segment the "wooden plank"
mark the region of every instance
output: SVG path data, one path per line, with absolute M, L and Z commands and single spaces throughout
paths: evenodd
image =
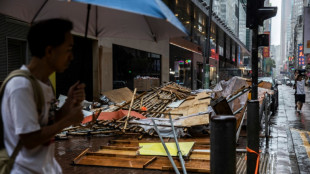
M 119 144 L 122 144 L 128 146 L 138 146 L 139 143 L 145 143 L 158 142 L 158 139 L 151 139 L 145 138 L 141 140 L 136 139 L 132 138 L 127 138 L 129 139 L 122 139 L 114 140 L 110 140 L 109 143 L 114 145 L 115 146 Z M 202 137 L 200 138 L 183 138 L 179 139 L 179 142 L 195 142 L 195 143 L 194 150 L 196 146 L 201 146 L 206 145 L 206 146 L 210 145 L 210 138 L 208 137 Z M 174 142 L 174 140 L 172 139 L 164 139 L 165 142 Z
M 155 155 L 153 158 L 148 161 L 144 164 L 143 165 L 143 170 L 145 168 L 157 159 L 157 157 Z
M 133 159 L 131 158 L 120 157 L 98 156 L 91 156 L 87 155 L 89 156 L 85 156 L 81 159 L 79 161 L 76 165 L 84 165 L 114 167 L 136 168 L 138 168 L 142 169 L 144 165 L 154 158 L 155 157 L 146 157 L 136 156 L 138 157 Z M 201 160 L 188 160 L 190 161 L 185 161 L 185 164 L 187 171 L 192 172 L 205 173 L 209 173 L 210 171 L 210 163 L 209 161 Z M 147 166 L 146 165 L 145 169 L 168 170 L 172 169 L 171 163 L 167 157 L 157 157 L 156 160 L 151 163 Z M 176 165 L 179 169 L 181 169 L 181 165 L 179 162 L 177 158 L 173 158 L 174 161 Z
M 121 155 L 136 156 L 137 152 L 138 151 L 126 150 L 119 150 L 105 149 L 101 149 L 99 150 L 95 153 L 102 154 L 110 154 Z
M 130 150 L 135 151 L 139 150 L 139 147 L 135 147 L 121 146 L 108 146 L 104 145 L 99 147 L 101 148 L 99 149 L 107 149 L 122 150 Z
M 173 170 L 170 162 L 167 157 L 159 156 L 146 156 L 138 155 L 136 152 L 139 147 L 138 143 L 145 142 L 157 142 L 158 144 L 158 139 L 145 137 L 142 141 L 132 137 L 126 138 L 123 137 L 123 139 L 113 140 L 114 143 L 112 144 L 101 146 L 100 150 L 93 152 L 84 151 L 76 158 L 74 164 L 79 165 L 87 165 L 96 166 L 134 168 L 144 169 L 165 170 Z M 199 138 L 194 138 L 180 139 L 180 142 L 195 142 L 194 148 L 187 159 L 185 159 L 185 165 L 188 172 L 206 173 L 210 173 L 210 141 L 209 137 L 203 137 Z M 179 161 L 178 157 L 172 157 L 177 167 L 181 170 L 181 165 Z M 173 140 L 167 139 L 165 141 L 173 142 Z
M 210 154 L 208 153 L 204 153 L 206 154 L 191 154 L 189 158 L 191 160 L 199 160 L 210 161 Z
M 205 173 L 210 173 L 210 169 L 199 169 L 191 167 L 186 167 L 186 170 L 189 172 Z M 163 165 L 162 170 L 167 170 L 172 171 L 174 170 L 172 166 L 164 166 Z M 178 167 L 178 170 L 180 171 L 183 169 L 180 167 Z
M 88 152 L 89 148 L 87 148 L 73 160 L 73 164 L 77 163 L 78 160 Z

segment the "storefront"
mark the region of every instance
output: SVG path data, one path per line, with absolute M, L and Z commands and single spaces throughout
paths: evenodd
M 192 78 L 193 80 L 192 73 L 192 68 L 193 52 L 181 48 L 170 44 L 170 52 L 169 71 L 169 80 L 175 82 L 179 84 L 187 87 L 192 88 Z
M 127 47 L 119 45 L 113 44 L 113 90 L 122 87 L 127 87 L 134 90 L 134 78 L 141 77 L 145 78 L 150 77 L 161 79 L 161 55 L 132 48 Z

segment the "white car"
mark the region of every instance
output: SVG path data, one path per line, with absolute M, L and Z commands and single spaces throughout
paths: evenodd
M 287 81 L 286 82 L 287 87 L 288 86 L 292 86 L 292 84 L 290 80 L 289 80 Z

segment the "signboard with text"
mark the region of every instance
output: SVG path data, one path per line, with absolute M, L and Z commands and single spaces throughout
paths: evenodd
M 303 51 L 303 44 L 298 44 L 298 65 L 303 66 L 305 65 L 305 57 Z

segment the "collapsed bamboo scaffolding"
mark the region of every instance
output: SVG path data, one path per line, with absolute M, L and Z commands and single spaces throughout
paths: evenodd
M 102 133 L 106 133 L 113 134 L 111 133 L 119 134 L 120 132 L 125 133 L 140 133 L 142 138 L 144 134 L 154 135 L 155 131 L 152 129 L 146 131 L 141 127 L 135 125 L 133 126 L 130 125 L 130 121 L 139 118 L 131 117 L 130 115 L 130 111 L 135 111 L 139 113 L 148 118 L 158 118 L 165 114 L 169 114 L 165 112 L 168 105 L 176 100 L 185 99 L 191 95 L 191 90 L 187 88 L 181 86 L 173 82 L 170 82 L 160 87 L 154 88 L 151 91 L 145 92 L 139 95 L 135 95 L 135 91 L 132 100 L 120 106 L 116 107 L 115 111 L 121 109 L 129 111 L 127 116 L 117 120 L 108 120 L 92 121 L 90 125 L 86 126 L 79 126 L 72 128 L 65 129 L 68 135 L 94 135 Z M 101 111 L 101 110 L 92 116 L 97 119 Z M 177 114 L 169 113 L 172 115 L 176 115 L 181 116 L 181 114 Z M 147 110 L 142 110 L 142 107 L 146 109 Z

